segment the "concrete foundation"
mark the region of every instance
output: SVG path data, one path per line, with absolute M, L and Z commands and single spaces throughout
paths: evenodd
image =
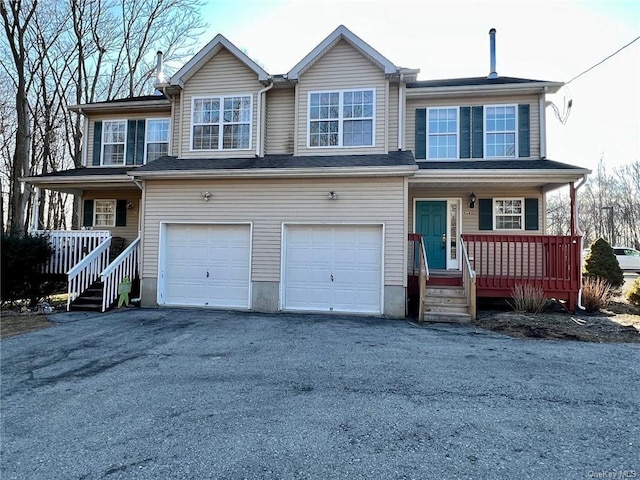
M 158 286 L 157 278 L 153 277 L 148 277 L 141 279 L 140 287 L 141 289 L 141 306 L 149 308 L 151 307 L 155 307 L 158 305 L 157 300 L 157 284 Z
M 279 303 L 279 282 L 252 282 L 252 310 L 254 311 L 268 313 L 277 312 Z
M 384 314 L 386 317 L 397 318 L 405 318 L 406 302 L 406 288 L 402 286 L 384 286 Z

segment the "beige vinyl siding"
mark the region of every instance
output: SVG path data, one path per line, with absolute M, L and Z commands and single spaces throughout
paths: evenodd
M 191 222 L 195 223 L 222 222 L 253 222 L 252 265 L 252 281 L 280 281 L 282 222 L 319 223 L 385 224 L 385 285 L 404 285 L 403 270 L 405 240 L 403 211 L 405 202 L 402 176 L 397 178 L 353 179 L 299 179 L 176 181 L 146 181 L 146 215 L 145 222 L 143 276 L 156 278 L 158 271 L 159 236 L 160 222 Z M 340 196 L 338 200 L 328 200 L 328 191 L 335 191 Z M 209 191 L 212 195 L 208 202 L 203 202 L 201 191 Z
M 103 190 L 85 191 L 83 196 L 82 209 L 84 206 L 84 200 L 121 200 L 125 199 L 129 202 L 133 203 L 133 208 L 126 210 L 126 226 L 122 227 L 100 227 L 96 228 L 102 230 L 102 229 L 111 231 L 112 235 L 125 238 L 127 244 L 136 239 L 139 231 L 139 213 L 141 210 L 141 192 L 138 188 L 130 190 Z M 82 219 L 85 211 L 83 211 L 80 218 Z
M 508 105 L 530 104 L 530 157 L 522 157 L 525 158 L 540 158 L 540 136 L 539 113 L 539 98 L 537 95 L 515 96 L 502 95 L 504 96 L 492 96 L 474 97 L 461 99 L 453 98 L 433 98 L 425 99 L 407 98 L 407 108 L 405 116 L 406 122 L 405 142 L 406 149 L 415 152 L 415 113 L 416 109 L 443 106 L 470 106 L 510 104 Z
M 327 52 L 305 72 L 300 77 L 297 89 L 297 117 L 298 127 L 297 150 L 296 155 L 326 155 L 347 154 L 386 153 L 385 138 L 386 121 L 387 115 L 385 110 L 386 100 L 386 82 L 383 70 L 374 64 L 345 41 L 341 40 Z M 375 139 L 373 147 L 348 147 L 308 148 L 308 113 L 307 109 L 309 92 L 320 91 L 334 91 L 346 89 L 359 89 L 375 88 Z
M 294 88 L 284 89 L 271 90 L 266 93 L 266 137 L 265 154 L 292 154 L 294 150 L 294 129 L 295 97 Z
M 256 142 L 256 132 L 257 92 L 263 88 L 256 74 L 228 51 L 223 48 L 208 62 L 190 78 L 186 81 L 180 100 L 180 107 L 182 114 L 180 148 L 180 157 L 185 158 L 247 157 L 254 153 Z M 237 150 L 209 150 L 205 151 L 191 150 L 191 123 L 192 101 L 194 97 L 226 95 L 248 95 L 252 95 L 251 137 L 251 143 L 249 149 Z
M 94 115 L 89 119 L 87 135 L 87 154 L 85 158 L 86 166 L 91 167 L 93 159 L 94 133 L 94 126 L 96 121 L 115 120 L 133 120 L 153 118 L 171 118 L 171 111 L 168 105 L 166 112 L 140 113 L 120 113 L 108 114 Z M 171 127 L 173 129 L 173 121 Z
M 409 203 L 408 228 L 410 232 L 414 232 L 414 206 L 416 200 L 424 200 L 435 199 L 440 200 L 461 198 L 461 233 L 485 233 L 489 234 L 514 233 L 514 231 L 479 230 L 479 209 L 478 200 L 485 198 L 539 198 L 538 230 L 524 230 L 515 232 L 529 235 L 544 233 L 544 224 L 545 198 L 538 188 L 484 188 L 478 187 L 468 188 L 434 189 L 422 187 L 418 188 L 409 186 Z M 469 196 L 473 190 L 477 198 L 475 208 L 469 208 Z

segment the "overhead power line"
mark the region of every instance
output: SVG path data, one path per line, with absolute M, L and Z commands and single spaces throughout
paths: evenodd
M 640 35 L 630 42 L 619 49 L 599 62 L 590 67 L 586 70 L 572 78 L 572 79 L 564 84 L 567 85 L 575 80 L 593 69 L 603 63 L 634 43 L 640 39 Z

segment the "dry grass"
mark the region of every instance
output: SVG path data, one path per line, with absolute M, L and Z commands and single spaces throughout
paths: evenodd
M 582 302 L 585 308 L 589 312 L 596 312 L 604 309 L 608 306 L 612 296 L 612 289 L 610 284 L 606 279 L 598 277 L 586 277 L 583 282 L 582 297 Z
M 539 313 L 544 309 L 547 303 L 547 299 L 544 290 L 540 287 L 535 286 L 531 284 L 516 284 L 511 295 L 512 301 L 509 303 L 514 310 L 518 312 L 522 312 Z

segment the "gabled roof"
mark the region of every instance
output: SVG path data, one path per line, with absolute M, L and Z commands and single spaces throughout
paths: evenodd
M 169 83 L 173 85 L 184 87 L 184 83 L 208 61 L 223 48 L 227 50 L 250 69 L 256 73 L 259 81 L 264 82 L 269 81 L 270 75 L 255 62 L 222 35 L 218 34 L 188 62 L 177 72 L 172 76 Z
M 382 68 L 387 75 L 393 74 L 398 71 L 398 67 L 352 32 L 343 25 L 341 25 L 335 30 L 288 72 L 287 77 L 293 80 L 298 79 L 300 75 L 341 39 L 345 40 L 367 57 Z

